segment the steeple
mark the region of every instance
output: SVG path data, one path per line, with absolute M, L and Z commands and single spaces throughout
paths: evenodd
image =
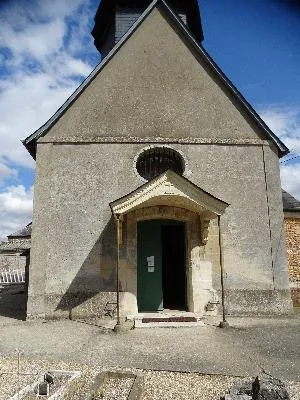
M 115 45 L 130 28 L 142 14 L 151 3 L 151 0 L 101 0 L 95 18 L 95 25 L 92 34 L 94 38 L 94 42 L 96 47 L 104 58 Z M 203 39 L 203 34 L 199 6 L 197 0 L 167 0 L 166 2 L 179 16 L 186 25 L 193 36 L 200 43 Z

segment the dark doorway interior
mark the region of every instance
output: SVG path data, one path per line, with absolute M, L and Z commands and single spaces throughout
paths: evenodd
M 162 250 L 163 296 L 163 300 L 164 308 L 167 309 L 186 310 L 186 283 L 185 260 L 185 228 L 184 223 L 174 222 L 162 224 L 161 234 L 162 244 Z

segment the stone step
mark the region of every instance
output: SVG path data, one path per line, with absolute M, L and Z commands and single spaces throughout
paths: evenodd
M 135 322 L 134 323 L 135 328 L 142 328 L 165 327 L 190 327 L 203 326 L 205 325 L 202 320 L 202 315 L 189 312 L 185 312 L 169 310 L 165 310 L 163 311 L 153 313 L 149 312 L 145 313 L 140 313 L 136 315 L 127 316 L 127 320 Z
M 183 327 L 187 328 L 205 326 L 204 322 L 200 321 L 190 322 L 151 322 L 145 323 L 141 321 L 143 320 L 135 320 L 135 328 L 176 328 Z
M 137 320 L 141 320 L 147 318 L 172 318 L 185 317 L 196 318 L 197 322 L 203 319 L 203 315 L 201 314 L 191 312 L 177 311 L 173 311 L 165 310 L 163 311 L 153 312 L 149 312 L 139 313 L 135 315 L 129 315 L 127 316 L 127 320 L 135 321 Z

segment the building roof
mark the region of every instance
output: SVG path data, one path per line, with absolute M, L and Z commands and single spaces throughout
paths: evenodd
M 28 225 L 21 229 L 7 236 L 8 240 L 4 242 L 0 242 L 0 253 L 5 252 L 17 252 L 25 250 L 30 249 L 31 245 L 32 222 L 31 221 Z
M 283 190 L 282 191 L 283 209 L 285 211 L 287 211 L 300 212 L 300 201 L 299 201 L 292 196 L 292 195 L 287 192 Z
M 241 107 L 249 116 L 256 125 L 264 132 L 266 136 L 277 148 L 279 157 L 286 155 L 289 151 L 282 141 L 275 135 L 232 83 L 225 75 L 201 45 L 199 45 L 186 26 L 172 9 L 168 5 L 165 0 L 154 0 L 136 22 L 110 52 L 77 89 L 57 111 L 46 123 L 23 141 L 24 145 L 35 160 L 36 154 L 36 143 L 39 138 L 43 137 L 71 106 L 81 94 L 92 82 L 106 65 L 110 61 L 123 45 L 143 22 L 155 7 L 160 8 L 168 20 L 177 28 L 179 33 L 186 41 L 199 57 L 202 57 L 211 71 L 228 89 Z
M 9 238 L 7 239 L 21 238 L 25 238 L 25 237 L 29 238 L 31 236 L 32 228 L 32 223 L 31 221 L 28 225 L 21 229 L 7 236 Z
M 29 239 L 24 240 L 20 239 L 17 240 L 4 242 L 0 242 L 0 253 L 11 252 L 16 252 L 23 251 L 27 249 L 30 249 L 31 245 L 31 240 Z

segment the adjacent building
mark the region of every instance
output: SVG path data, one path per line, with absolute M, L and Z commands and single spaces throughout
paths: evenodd
M 16 270 L 25 272 L 26 257 L 23 253 L 30 249 L 31 245 L 31 240 L 32 222 L 25 227 L 7 236 L 7 241 L 0 242 L 0 272 L 12 271 Z
M 293 196 L 283 190 L 283 201 L 284 217 L 286 238 L 286 242 L 288 261 L 289 273 L 290 279 L 291 291 L 293 303 L 295 307 L 300 307 L 300 201 L 296 200 Z

